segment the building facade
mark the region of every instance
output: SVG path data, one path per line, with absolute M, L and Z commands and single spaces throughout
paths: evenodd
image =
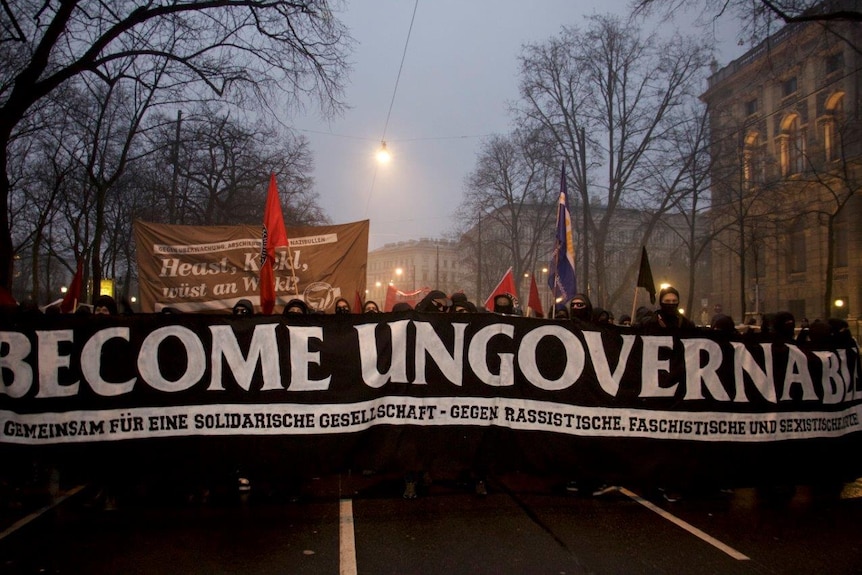
M 464 285 L 458 252 L 458 243 L 450 240 L 425 238 L 418 240 L 412 240 L 386 244 L 382 247 L 369 252 L 367 266 L 366 300 L 374 300 L 382 307 L 386 298 L 387 289 L 390 285 L 403 292 L 412 292 L 423 288 L 438 289 L 448 294 L 464 289 Z
M 800 318 L 841 317 L 856 320 L 862 303 L 862 222 L 860 120 L 860 76 L 862 33 L 858 24 L 835 22 L 815 22 L 789 25 L 723 69 L 714 70 L 702 99 L 709 105 L 711 123 L 713 242 L 712 256 L 713 276 L 712 296 L 737 320 L 786 309 Z

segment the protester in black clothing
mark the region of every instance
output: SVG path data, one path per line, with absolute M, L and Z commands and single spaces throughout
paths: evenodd
M 818 319 L 811 323 L 806 335 L 806 341 L 819 345 L 823 344 L 827 344 L 831 342 L 832 334 L 831 326 L 828 323 Z
M 560 320 L 564 320 L 569 321 L 570 317 L 568 309 L 565 303 L 556 304 L 553 315 L 553 319 Z
M 588 327 L 593 325 L 593 307 L 589 298 L 584 294 L 578 293 L 569 301 L 569 315 L 572 322 L 579 327 Z
M 295 298 L 288 301 L 283 310 L 283 315 L 298 314 L 307 315 L 311 312 L 309 308 L 305 301 Z
M 444 292 L 437 290 L 432 290 L 419 302 L 415 305 L 415 311 L 427 313 L 448 313 L 452 305 L 452 301 Z M 413 499 L 418 496 L 417 487 L 417 482 L 421 476 L 426 484 L 430 484 L 430 476 L 427 471 L 418 470 L 418 465 L 413 470 L 406 472 L 404 479 L 404 485 L 403 498 L 408 499 Z M 426 459 L 428 451 L 427 446 L 423 446 L 425 453 L 416 453 L 417 445 L 409 442 L 405 445 L 410 454 L 416 461 Z M 425 436 L 420 433 L 412 436 L 415 439 L 422 435 L 423 439 Z
M 608 311 L 602 308 L 595 308 L 593 312 L 593 323 L 600 326 L 606 326 L 612 324 L 611 315 Z
M 463 301 L 453 302 L 452 313 L 478 313 L 478 309 L 474 303 L 465 300 Z
M 241 299 L 232 307 L 232 314 L 235 315 L 246 316 L 250 316 L 254 315 L 254 310 L 253 305 L 250 300 L 246 299 Z
M 349 315 L 351 312 L 351 307 L 349 302 L 343 297 L 340 297 L 336 299 L 334 307 L 334 313 L 337 315 Z
M 694 323 L 679 312 L 680 294 L 674 287 L 666 287 L 661 290 L 659 294 L 659 308 L 656 310 L 653 318 L 645 320 L 642 326 L 646 329 L 674 330 L 677 329 L 691 329 L 695 327 Z
M 494 299 L 493 312 L 506 315 L 514 315 L 515 313 L 514 303 L 511 297 L 507 294 L 499 294 Z
M 451 299 L 443 292 L 438 290 L 432 290 L 419 302 L 416 305 L 414 309 L 419 312 L 442 313 L 447 313 L 451 310 L 453 303 Z
M 372 300 L 367 300 L 363 306 L 363 313 L 379 313 L 380 311 L 378 304 Z
M 93 314 L 113 315 L 117 315 L 118 309 L 116 302 L 110 295 L 101 295 L 96 298 L 93 304 Z
M 771 332 L 779 339 L 785 341 L 791 341 L 795 340 L 795 319 L 792 313 L 788 311 L 776 312 L 772 318 Z
M 738 334 L 735 323 L 731 317 L 724 314 L 716 314 L 711 318 L 710 325 L 711 330 L 729 334 Z
M 635 316 L 631 324 L 634 327 L 641 328 L 655 321 L 655 312 L 651 309 L 645 306 L 641 306 L 636 309 Z

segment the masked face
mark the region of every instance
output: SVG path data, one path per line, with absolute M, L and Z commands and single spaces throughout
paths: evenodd
M 679 297 L 672 293 L 667 293 L 662 299 L 660 303 L 660 307 L 663 314 L 669 316 L 674 316 L 678 315 Z
M 585 320 L 590 320 L 590 312 L 585 301 L 578 299 L 574 299 L 570 304 L 570 317 Z
M 340 303 L 336 306 L 335 310 L 335 314 L 350 314 L 350 309 L 346 304 Z

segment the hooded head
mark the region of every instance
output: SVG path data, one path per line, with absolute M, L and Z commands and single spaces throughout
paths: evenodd
M 579 293 L 574 296 L 569 302 L 569 314 L 571 319 L 576 319 L 585 322 L 592 322 L 593 308 L 590 299 L 585 294 Z
M 453 301 L 453 305 L 452 310 L 453 313 L 477 313 L 477 309 L 475 305 L 471 302 L 466 300 Z
M 594 314 L 593 321 L 598 325 L 608 325 L 612 323 L 611 318 L 611 314 L 606 310 L 602 308 L 594 308 Z
M 392 312 L 400 312 L 409 311 L 413 309 L 408 302 L 396 302 L 392 307 Z
M 254 310 L 253 305 L 250 300 L 246 299 L 241 299 L 232 307 L 232 314 L 235 315 L 251 316 L 254 314 Z
M 836 345 L 843 346 L 848 346 L 853 345 L 853 337 L 849 327 L 849 324 L 846 320 L 838 318 L 829 318 L 826 323 L 830 326 L 830 334 Z
M 710 324 L 711 330 L 727 333 L 737 333 L 735 323 L 730 316 L 723 314 L 717 314 L 712 317 Z
M 450 311 L 452 307 L 452 300 L 443 292 L 439 290 L 431 290 L 415 307 L 415 311 L 430 313 L 446 313 Z
M 658 300 L 662 314 L 669 316 L 674 316 L 678 315 L 680 296 L 678 290 L 670 286 L 668 286 L 660 291 Z
M 306 302 L 300 299 L 296 298 L 288 301 L 283 310 L 283 315 L 299 314 L 306 315 L 310 313 L 310 310 Z
M 345 298 L 341 297 L 335 300 L 334 313 L 338 315 L 342 315 L 351 314 L 351 309 L 350 304 Z
M 773 332 L 778 336 L 785 339 L 793 339 L 795 336 L 795 318 L 791 312 L 787 311 L 782 311 L 775 314 L 773 318 L 772 327 Z
M 458 303 L 463 303 L 469 301 L 465 293 L 461 291 L 451 294 L 450 298 L 453 302 L 453 306 L 460 304 Z
M 511 315 L 515 313 L 514 304 L 513 299 L 507 294 L 499 294 L 494 298 L 493 307 L 493 311 L 496 313 Z
M 118 311 L 116 301 L 111 296 L 105 295 L 101 295 L 93 302 L 93 310 L 95 314 L 113 315 L 117 315 Z
M 379 313 L 380 310 L 378 304 L 372 300 L 367 300 L 363 306 L 363 313 Z

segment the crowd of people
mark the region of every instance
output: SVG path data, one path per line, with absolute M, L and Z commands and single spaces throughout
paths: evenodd
M 587 294 L 580 293 L 554 308 L 551 316 L 552 320 L 569 322 L 580 330 L 601 329 L 616 325 L 623 331 L 633 330 L 642 333 L 652 333 L 679 330 L 713 330 L 734 337 L 743 338 L 753 334 L 762 334 L 776 341 L 833 345 L 843 347 L 856 346 L 848 321 L 832 318 L 810 322 L 804 319 L 798 325 L 793 314 L 787 311 L 763 314 L 759 323 L 753 320 L 740 325 L 716 306 L 716 313 L 706 322 L 702 316 L 698 326 L 679 311 L 680 294 L 674 287 L 666 287 L 658 295 L 658 305 L 654 308 L 640 306 L 633 316 L 621 315 L 618 322 L 611 312 L 593 305 Z M 469 300 L 462 291 L 449 295 L 439 290 L 430 290 L 414 307 L 406 302 L 397 302 L 392 308 L 392 312 L 403 312 L 412 310 L 423 313 L 494 313 L 506 316 L 525 316 L 509 294 L 498 294 L 493 299 L 493 310 L 489 311 Z M 101 295 L 94 300 L 92 306 L 80 305 L 75 313 L 101 315 L 131 314 L 131 307 L 126 301 L 119 305 L 111 296 Z M 431 481 L 428 469 L 410 469 L 405 473 L 403 497 L 409 499 L 417 497 L 420 485 L 429 486 Z M 601 495 L 614 488 L 603 485 L 585 485 L 575 477 L 565 485 L 568 491 Z M 487 495 L 486 480 L 487 470 L 483 465 L 469 471 L 470 484 L 477 495 Z M 313 309 L 301 298 L 289 299 L 282 309 L 282 315 L 324 313 Z M 36 306 L 25 304 L 16 307 L 11 313 L 48 315 L 61 312 L 57 306 L 50 306 L 41 312 Z M 240 299 L 232 308 L 232 315 L 249 317 L 255 315 L 254 304 L 248 299 Z M 337 315 L 354 314 L 353 305 L 346 298 L 335 299 L 331 313 Z M 369 300 L 362 303 L 358 314 L 381 314 L 381 308 L 375 301 Z M 239 468 L 236 473 L 239 492 L 250 491 L 250 480 Z M 664 498 L 672 502 L 681 497 L 677 489 L 664 489 Z M 175 308 L 162 308 L 162 313 L 177 313 Z M 542 317 L 531 311 L 530 317 Z
M 786 311 L 760 314 L 759 319 L 751 316 L 745 323 L 739 323 L 723 312 L 718 304 L 711 318 L 704 309 L 697 324 L 679 311 L 680 294 L 673 286 L 660 290 L 657 308 L 642 306 L 637 308 L 633 317 L 622 313 L 618 319 L 611 311 L 593 306 L 587 294 L 579 293 L 566 302 L 557 303 L 548 317 L 555 320 L 570 321 L 580 328 L 589 329 L 613 325 L 645 331 L 684 329 L 707 329 L 735 335 L 764 334 L 785 341 L 846 344 L 854 340 L 848 321 L 838 318 L 816 319 L 812 322 L 803 317 L 798 323 L 792 312 Z M 401 300 L 392 306 L 391 312 L 415 311 L 429 313 L 490 313 L 486 308 L 473 303 L 462 291 L 449 295 L 439 290 L 431 290 L 414 306 Z M 119 302 L 109 295 L 99 295 L 91 305 L 83 304 L 78 306 L 74 313 L 81 315 L 97 314 L 102 315 L 133 314 L 132 305 L 124 299 Z M 523 311 L 507 293 L 494 296 L 492 313 L 513 316 L 545 317 L 534 310 Z M 51 315 L 61 313 L 60 305 L 56 303 L 41 309 L 33 302 L 29 301 L 2 309 L 8 315 Z M 289 300 L 282 308 L 282 315 L 297 314 L 322 314 L 326 312 L 314 309 L 298 296 Z M 248 299 L 239 299 L 231 310 L 233 315 L 252 316 L 256 313 L 253 303 Z M 340 296 L 334 301 L 331 314 L 354 314 L 354 304 Z M 381 307 L 374 300 L 366 300 L 357 313 L 382 313 Z M 179 313 L 175 307 L 162 307 L 160 313 L 169 314 Z

